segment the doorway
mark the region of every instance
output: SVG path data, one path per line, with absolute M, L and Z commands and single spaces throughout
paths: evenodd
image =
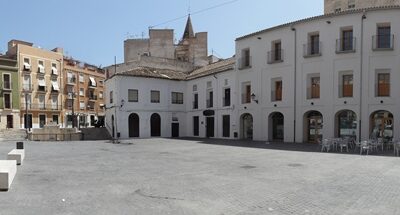
M 39 127 L 42 128 L 45 126 L 46 122 L 46 115 L 39 115 Z
M 283 114 L 279 112 L 274 112 L 276 113 L 271 113 L 269 117 L 270 138 L 273 141 L 283 141 L 284 139 L 284 116 Z
M 172 138 L 178 138 L 179 136 L 179 123 L 172 123 L 171 125 L 172 131 L 172 135 L 171 133 Z
M 241 135 L 242 139 L 247 139 L 252 140 L 253 138 L 253 118 L 251 114 L 245 113 L 247 114 L 243 114 L 241 118 Z
M 161 136 L 161 118 L 159 114 L 155 113 L 151 115 L 150 125 L 151 127 L 151 136 L 153 137 L 157 137 Z
M 139 137 L 139 118 L 138 114 L 134 113 L 133 113 L 129 115 L 129 137 Z
M 383 138 L 387 140 L 392 140 L 392 139 L 394 135 L 393 131 L 394 131 L 393 127 L 394 123 L 393 115 L 391 112 L 385 111 L 377 111 L 373 113 L 372 113 L 370 117 L 370 123 L 371 131 L 370 138 L 374 139 L 379 138 Z
M 306 119 L 307 135 L 306 141 L 310 143 L 317 143 L 319 142 L 317 141 L 322 139 L 323 118 L 322 114 L 320 112 L 316 111 L 312 111 L 307 114 L 306 112 Z
M 207 138 L 214 137 L 214 117 L 206 117 L 206 136 Z
M 24 114 L 24 125 L 26 129 L 31 128 L 32 128 L 32 114 L 27 114 L 29 115 Z
M 13 128 L 13 115 L 7 115 L 7 128 Z

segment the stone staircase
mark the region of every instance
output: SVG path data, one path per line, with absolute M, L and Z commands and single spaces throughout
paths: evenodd
M 22 129 L 0 129 L 0 141 L 16 141 L 25 140 L 26 138 L 26 130 Z
M 83 139 L 86 140 L 111 140 L 112 138 L 108 131 L 105 127 L 101 127 L 103 128 L 81 128 L 82 133 L 84 134 Z

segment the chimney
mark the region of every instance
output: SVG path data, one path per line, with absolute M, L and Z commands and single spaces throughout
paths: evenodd
M 63 48 L 59 47 L 57 47 L 52 50 L 54 52 L 63 54 Z

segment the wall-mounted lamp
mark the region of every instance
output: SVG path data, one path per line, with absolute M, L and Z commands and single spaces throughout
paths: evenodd
M 256 96 L 253 92 L 251 95 L 251 99 L 258 104 L 258 99 L 256 99 Z
M 123 107 L 125 102 L 123 98 L 121 101 L 121 103 L 120 107 L 122 108 Z

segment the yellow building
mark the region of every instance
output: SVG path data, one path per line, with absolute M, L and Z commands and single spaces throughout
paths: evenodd
M 21 128 L 40 128 L 47 124 L 62 124 L 62 120 L 61 116 L 62 110 L 62 94 L 60 86 L 62 82 L 62 76 L 60 73 L 62 70 L 63 52 L 61 48 L 56 48 L 50 51 L 33 46 L 33 43 L 16 40 L 11 40 L 8 44 L 7 56 L 15 56 L 18 61 L 20 100 L 20 122 Z

